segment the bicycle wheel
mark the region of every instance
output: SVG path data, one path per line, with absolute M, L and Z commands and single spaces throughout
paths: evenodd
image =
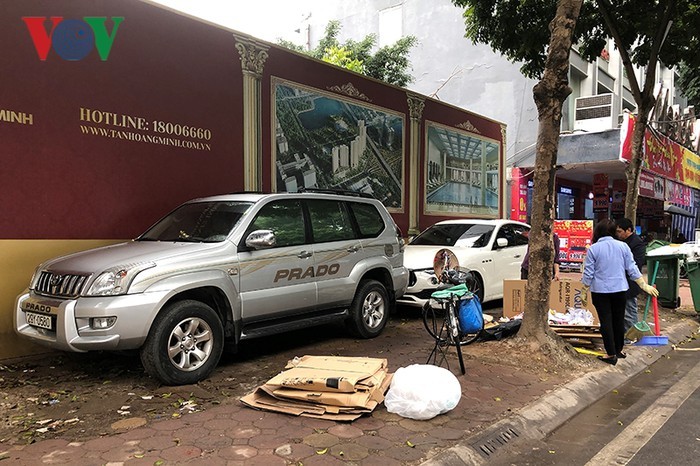
M 433 305 L 433 300 L 430 300 L 423 305 L 422 316 L 424 325 L 430 336 L 441 344 L 454 344 L 454 341 L 459 341 L 461 345 L 467 345 L 472 343 L 479 338 L 481 331 L 473 333 L 460 333 L 458 339 L 446 338 L 448 332 L 444 329 L 445 323 L 445 309 L 440 305 Z
M 426 329 L 430 336 L 441 344 L 447 343 L 447 340 L 443 336 L 444 333 L 445 315 L 444 309 L 440 306 L 432 306 L 430 300 L 423 305 L 422 314 L 423 322 Z

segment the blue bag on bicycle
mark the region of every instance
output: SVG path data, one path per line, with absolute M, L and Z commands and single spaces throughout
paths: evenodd
M 476 295 L 472 295 L 470 298 L 460 299 L 458 317 L 461 334 L 471 334 L 479 332 L 483 329 L 484 323 L 481 303 Z

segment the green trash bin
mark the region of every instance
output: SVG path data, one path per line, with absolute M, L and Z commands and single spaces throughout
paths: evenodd
M 691 294 L 695 310 L 698 313 L 700 313 L 700 262 L 696 261 L 690 261 L 690 260 L 686 262 L 686 268 L 689 282 L 691 290 Z
M 655 249 L 666 246 L 668 246 L 670 243 L 666 241 L 658 240 L 653 240 L 647 244 L 646 249 L 646 253 L 648 253 Z
M 685 258 L 685 254 L 665 254 L 663 255 L 647 255 L 646 258 L 647 271 L 654 270 L 655 264 L 658 261 L 658 269 L 655 282 L 656 287 L 659 292 L 658 301 L 661 306 L 668 308 L 674 309 L 680 306 L 679 288 L 680 272 L 680 264 Z M 700 293 L 698 299 L 700 303 Z

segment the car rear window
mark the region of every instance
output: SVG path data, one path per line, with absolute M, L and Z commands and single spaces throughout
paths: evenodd
M 379 236 L 384 229 L 385 225 L 381 215 L 373 205 L 364 203 L 351 202 L 349 203 L 350 209 L 357 222 L 361 238 L 371 238 Z

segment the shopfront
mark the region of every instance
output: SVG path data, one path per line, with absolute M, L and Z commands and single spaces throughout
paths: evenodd
M 555 220 L 596 220 L 604 218 L 622 218 L 625 214 L 626 179 L 625 170 L 631 158 L 631 143 L 633 120 L 627 114 L 621 128 L 591 133 L 568 134 L 560 136 L 555 187 L 557 207 Z M 700 208 L 700 156 L 661 134 L 647 130 L 645 137 L 645 155 L 639 183 L 637 217 L 635 221 L 638 231 L 646 240 L 659 239 L 670 241 L 694 240 Z M 535 152 L 533 148 L 532 153 L 521 158 L 511 172 L 511 218 L 529 222 L 533 193 L 533 172 L 535 164 Z

